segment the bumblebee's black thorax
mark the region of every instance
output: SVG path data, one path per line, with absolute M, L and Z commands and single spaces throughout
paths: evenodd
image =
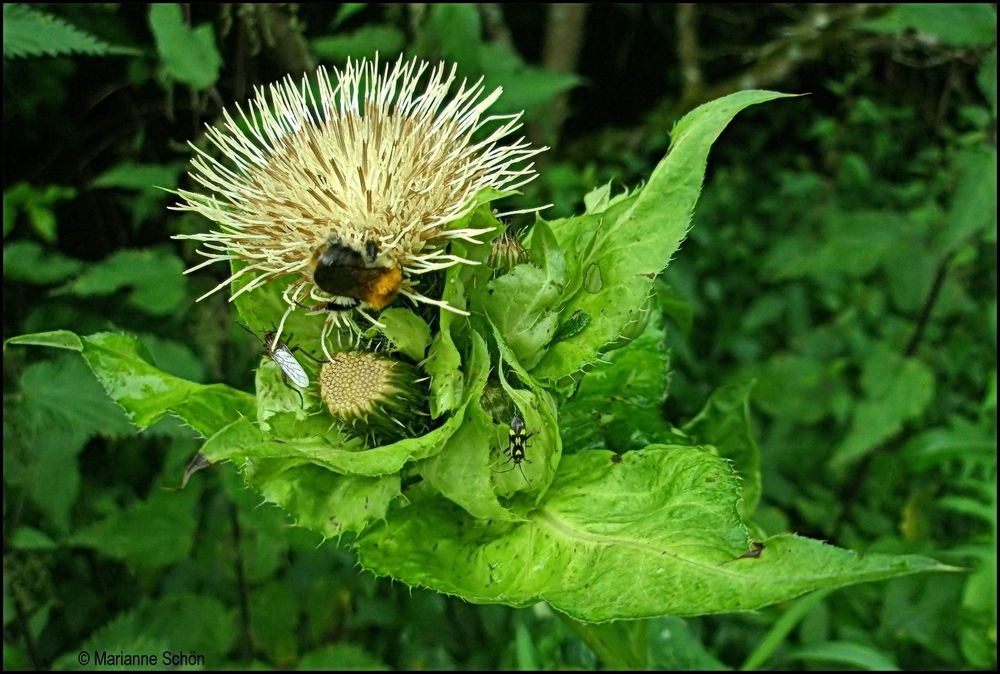
M 338 238 L 332 238 L 322 250 L 316 261 L 313 273 L 313 281 L 323 291 L 335 296 L 356 299 L 375 309 L 381 309 L 393 300 L 401 287 L 402 277 L 401 271 L 397 266 L 382 267 L 373 265 L 378 254 L 378 247 L 373 241 L 366 242 L 364 253 L 344 243 Z

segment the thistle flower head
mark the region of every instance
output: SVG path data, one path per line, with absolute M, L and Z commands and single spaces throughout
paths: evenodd
M 197 212 L 217 224 L 211 232 L 179 236 L 200 241 L 205 261 L 188 272 L 215 262 L 241 261 L 246 264 L 207 294 L 218 291 L 245 274 L 250 279 L 232 298 L 287 275 L 298 277 L 284 290 L 289 312 L 308 299 L 332 307 L 382 308 L 399 293 L 418 301 L 445 304 L 417 292 L 415 276 L 467 261 L 447 251 L 450 238 L 471 239 L 485 231 L 448 226 L 474 208 L 474 196 L 485 188 L 510 191 L 532 180 L 536 174 L 526 160 L 544 149 L 533 149 L 523 138 L 504 146 L 499 141 L 520 127 L 520 115 L 486 115 L 503 90 L 486 91 L 481 79 L 477 82 L 457 81 L 456 68 L 401 58 L 392 65 L 362 59 L 330 74 L 319 68 L 315 90 L 305 76 L 299 85 L 289 78 L 258 91 L 246 110 L 237 105 L 235 117 L 226 110 L 222 127 L 208 130 L 208 139 L 218 152 L 211 154 L 197 148 L 190 176 L 205 192 L 178 190 L 177 210 Z M 337 275 L 342 269 L 361 270 L 360 277 Z M 325 264 L 325 274 L 315 273 Z
M 359 435 L 368 437 L 371 443 L 388 442 L 415 435 L 426 414 L 426 389 L 414 368 L 407 364 L 375 352 L 352 350 L 337 353 L 321 367 L 319 380 L 321 395 L 332 416 L 343 425 L 351 428 Z
M 527 252 L 515 233 L 509 228 L 492 241 L 488 263 L 495 275 L 502 275 L 528 259 Z

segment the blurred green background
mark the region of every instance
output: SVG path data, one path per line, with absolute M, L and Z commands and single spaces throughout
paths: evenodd
M 210 667 L 348 668 L 708 668 L 988 669 L 996 666 L 996 14 L 993 5 L 207 5 L 4 5 L 4 337 L 65 327 L 81 334 L 118 329 L 140 335 L 157 365 L 181 377 L 251 389 L 260 346 L 238 326 L 223 294 L 192 301 L 223 278 L 219 269 L 183 276 L 194 250 L 168 238 L 208 226 L 193 215 L 170 212 L 166 189 L 186 185 L 187 140 L 202 145 L 204 126 L 257 85 L 361 56 L 411 54 L 459 62 L 461 72 L 505 88 L 497 112 L 525 110 L 526 134 L 552 149 L 539 160 L 540 176 L 510 208 L 550 203 L 549 218 L 581 211 L 584 193 L 612 179 L 616 188 L 638 185 L 667 150 L 671 124 L 700 103 L 742 88 L 767 88 L 810 95 L 745 111 L 715 145 L 691 235 L 656 286 L 669 326 L 672 376 L 665 418 L 687 419 L 719 385 L 756 379 L 753 411 L 763 458 L 764 491 L 757 517 L 769 531 L 794 531 L 854 549 L 924 553 L 969 568 L 968 574 L 925 575 L 813 595 L 751 614 L 643 621 L 587 631 L 542 605 L 523 610 L 473 605 L 364 574 L 346 549 L 288 525 L 282 511 L 260 504 L 230 466 L 211 467 L 177 491 L 186 464 L 200 446 L 191 429 L 166 421 L 137 434 L 76 355 L 12 347 L 4 350 L 4 667 L 75 668 L 78 650 L 200 652 Z

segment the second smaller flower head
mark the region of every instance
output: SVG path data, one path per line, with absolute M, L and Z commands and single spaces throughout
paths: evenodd
M 498 142 L 520 127 L 520 115 L 485 115 L 502 90 L 486 93 L 482 81 L 457 83 L 456 68 L 400 58 L 393 66 L 363 60 L 334 71 L 332 80 L 323 67 L 317 72 L 315 91 L 305 77 L 299 86 L 290 78 L 260 90 L 246 111 L 236 105 L 237 118 L 224 111 L 224 126 L 208 130 L 208 137 L 222 158 L 197 149 L 190 176 L 207 192 L 177 191 L 182 200 L 173 208 L 198 213 L 218 224 L 213 231 L 179 237 L 201 241 L 204 261 L 189 272 L 215 262 L 241 261 L 242 267 L 207 294 L 218 291 L 244 275 L 249 279 L 232 298 L 289 274 L 297 277 L 284 292 L 288 312 L 310 300 L 332 310 L 381 309 L 400 293 L 416 301 L 445 305 L 418 292 L 415 276 L 467 261 L 446 250 L 450 238 L 472 240 L 484 230 L 448 227 L 473 208 L 475 195 L 485 188 L 512 191 L 536 177 L 528 159 L 544 149 L 532 149 L 524 138 L 503 146 Z

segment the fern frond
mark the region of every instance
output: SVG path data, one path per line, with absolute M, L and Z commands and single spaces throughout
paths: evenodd
M 3 58 L 12 58 L 74 54 L 84 54 L 97 56 L 138 53 L 135 49 L 108 44 L 94 36 L 75 27 L 56 17 L 38 11 L 21 4 L 3 4 Z

